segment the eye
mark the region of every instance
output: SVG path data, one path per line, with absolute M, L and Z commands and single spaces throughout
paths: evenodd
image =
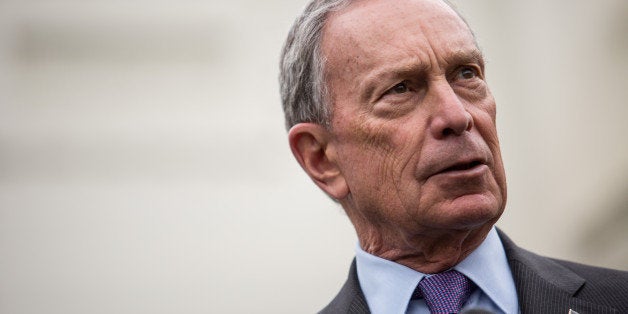
M 469 66 L 465 66 L 460 68 L 457 74 L 457 79 L 467 80 L 475 78 L 479 76 L 478 71 L 473 67 Z
M 406 82 L 402 82 L 397 84 L 387 91 L 386 92 L 385 94 L 402 94 L 408 92 L 409 90 L 408 86 Z

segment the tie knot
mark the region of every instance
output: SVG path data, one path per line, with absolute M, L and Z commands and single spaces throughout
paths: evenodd
M 420 281 L 414 295 L 424 298 L 431 313 L 458 313 L 473 291 L 474 285 L 468 278 L 459 272 L 454 270 L 450 270 L 427 277 Z

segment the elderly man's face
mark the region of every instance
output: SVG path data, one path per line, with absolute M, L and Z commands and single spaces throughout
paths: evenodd
M 506 184 L 495 124 L 495 103 L 484 78 L 484 63 L 468 27 L 449 7 L 437 0 L 373 0 L 355 2 L 348 7 L 330 16 L 323 33 L 322 52 L 327 59 L 326 78 L 333 106 L 331 134 L 337 164 L 347 186 L 347 195 L 342 201 L 355 224 L 367 223 L 372 226 L 397 228 L 401 231 L 415 230 L 418 234 L 430 230 L 469 229 L 492 225 L 502 213 L 506 197 Z

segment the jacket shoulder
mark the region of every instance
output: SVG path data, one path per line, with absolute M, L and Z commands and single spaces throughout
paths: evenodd
M 515 282 L 520 305 L 522 312 L 561 312 L 571 308 L 580 313 L 592 312 L 597 313 L 628 313 L 628 272 L 593 266 L 541 256 L 518 247 L 502 232 L 498 229 Z
M 341 313 L 364 314 L 370 313 L 368 306 L 358 280 L 356 263 L 354 259 L 351 265 L 347 279 L 340 291 L 332 301 L 323 309 L 318 313 L 323 314 L 337 314 Z
M 619 309 L 619 310 L 628 312 L 628 272 L 626 271 L 597 267 L 574 262 L 557 259 L 551 259 L 555 262 L 574 272 L 585 280 L 584 284 L 575 295 L 579 298 L 594 301 L 602 301 L 608 305 Z

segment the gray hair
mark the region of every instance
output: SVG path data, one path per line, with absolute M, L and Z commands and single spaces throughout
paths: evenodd
M 297 18 L 288 35 L 281 57 L 279 82 L 282 102 L 285 118 L 286 128 L 288 129 L 301 122 L 310 122 L 329 127 L 331 119 L 331 106 L 327 105 L 327 89 L 324 80 L 324 72 L 323 68 L 325 61 L 321 51 L 321 43 L 322 31 L 329 12 L 339 10 L 348 4 L 352 0 L 314 0 L 308 4 L 303 13 Z
M 280 61 L 280 73 L 279 78 L 281 98 L 285 117 L 286 128 L 289 129 L 298 123 L 307 122 L 316 123 L 330 129 L 332 108 L 328 101 L 328 91 L 324 79 L 324 71 L 325 57 L 321 51 L 321 40 L 323 28 L 330 12 L 340 10 L 349 4 L 353 0 L 313 0 L 306 7 L 304 11 L 296 20 L 291 28 L 284 46 Z M 468 27 L 467 22 L 453 5 L 447 0 L 442 1 L 451 7 Z

